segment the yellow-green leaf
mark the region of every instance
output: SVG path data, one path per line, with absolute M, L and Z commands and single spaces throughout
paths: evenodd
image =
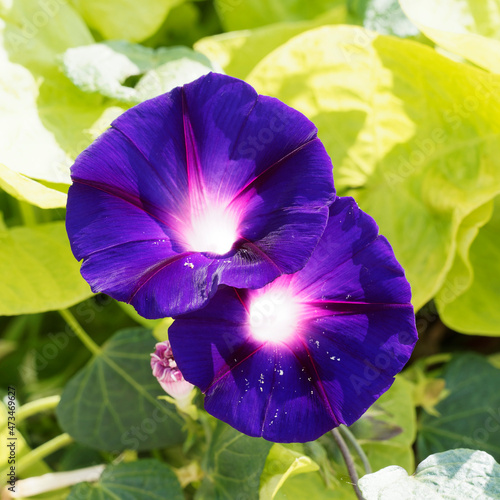
M 399 0 L 402 8 L 415 25 L 429 38 L 442 47 L 469 60 L 477 65 L 496 73 L 500 73 L 500 59 L 497 55 L 500 51 L 500 0 L 494 0 L 483 1 L 471 0 L 421 0 L 417 2 L 413 0 Z
M 12 62 L 21 64 L 36 73 L 41 73 L 49 69 L 53 70 L 58 65 L 54 56 L 63 53 L 67 48 L 92 43 L 93 39 L 88 28 L 82 19 L 69 3 L 58 0 L 0 0 L 0 33 L 0 40 L 8 59 Z M 0 61 L 2 57 L 3 49 L 0 49 Z
M 261 500 L 273 500 L 280 489 L 288 479 L 302 473 L 318 471 L 320 466 L 309 457 L 304 454 L 293 450 L 280 444 L 274 444 L 267 457 L 264 469 L 261 475 L 259 498 Z
M 436 303 L 440 316 L 445 324 L 459 332 L 471 334 L 478 334 L 496 336 L 500 336 L 500 310 L 498 306 L 498 298 L 500 294 L 500 262 L 498 258 L 498 250 L 500 246 L 500 197 L 496 196 L 495 203 L 488 203 L 477 216 L 481 225 L 490 219 L 481 229 L 473 228 L 467 232 L 467 227 L 461 228 L 464 234 L 462 247 L 457 254 L 453 266 L 448 275 L 445 283 L 436 298 Z
M 34 227 L 18 227 L 0 231 L 0 286 L 0 315 L 14 315 L 35 313 L 59 309 L 71 306 L 91 296 L 90 288 L 80 275 L 79 264 L 72 255 L 63 222 L 55 222 Z
M 312 21 L 284 22 L 249 30 L 224 33 L 201 39 L 195 43 L 194 48 L 221 66 L 226 73 L 237 78 L 245 79 L 258 62 L 275 49 L 293 37 L 307 30 L 324 25 L 345 23 L 347 18 L 346 5 L 339 5 Z
M 69 167 L 75 158 L 92 140 L 92 132 L 109 106 L 101 95 L 88 95 L 76 88 L 59 70 L 59 58 L 68 48 L 92 43 L 93 39 L 83 20 L 69 4 L 55 0 L 18 0 L 14 1 L 0 0 L 0 60 L 2 67 L 0 74 L 0 162 L 15 171 L 29 177 L 55 183 L 70 184 Z
M 497 118 L 500 113 L 500 77 L 452 61 L 422 44 L 381 35 L 357 27 L 329 26 L 308 31 L 295 37 L 268 55 L 254 69 L 247 79 L 262 93 L 272 95 L 305 113 L 318 126 L 319 134 L 333 160 L 335 181 L 340 193 L 353 195 L 363 209 L 373 216 L 392 245 L 412 286 L 413 302 L 417 309 L 430 300 L 441 287 L 454 259 L 458 228 L 466 216 L 493 198 L 500 188 L 500 123 Z
M 223 25 L 227 31 L 239 30 L 257 27 L 285 21 L 295 21 L 310 20 L 340 5 L 345 5 L 344 0 L 316 0 L 313 2 L 306 2 L 302 0 L 282 0 L 278 2 L 271 2 L 267 0 L 215 0 L 215 6 Z
M 24 201 L 45 209 L 54 208 L 61 208 L 66 206 L 67 196 L 66 194 L 46 186 L 12 170 L 0 163 L 0 188 L 19 200 Z
M 364 416 L 350 427 L 352 431 L 364 449 L 373 470 L 375 471 L 392 464 L 396 462 L 410 472 L 414 467 L 414 455 L 412 449 L 412 445 L 416 437 L 416 413 L 412 395 L 412 384 L 401 376 L 397 376 L 394 383 L 390 389 L 378 399 L 376 403 L 367 411 Z
M 69 49 L 62 56 L 63 70 L 70 80 L 83 91 L 92 93 L 97 92 L 107 97 L 129 103 L 137 103 L 169 91 L 176 87 L 190 82 L 211 71 L 219 71 L 219 67 L 213 66 L 207 57 L 186 47 L 162 47 L 156 49 L 123 41 L 111 41 Z M 124 85 L 125 80 L 132 76 L 139 77 L 144 74 L 134 88 Z
M 162 24 L 168 13 L 173 7 L 182 2 L 182 0 L 144 0 L 139 2 L 135 0 L 72 0 L 72 2 L 90 27 L 98 31 L 105 39 L 123 39 L 131 41 L 140 41 L 154 34 Z

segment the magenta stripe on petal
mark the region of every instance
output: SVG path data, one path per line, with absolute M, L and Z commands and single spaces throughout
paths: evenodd
M 260 288 L 283 274 L 296 272 L 306 264 L 326 227 L 329 206 L 335 198 L 331 161 L 316 135 L 317 129 L 306 117 L 275 99 L 259 95 L 244 81 L 213 73 L 138 105 L 121 115 L 108 130 L 78 157 L 71 171 L 73 182 L 68 194 L 67 229 L 74 256 L 83 261 L 82 274 L 93 290 L 130 303 L 145 317 L 156 318 L 185 313 L 204 306 L 221 284 L 243 288 Z
M 395 376 L 409 360 L 417 338 L 409 284 L 387 241 L 378 234 L 378 229 L 372 218 L 362 212 L 351 198 L 337 198 L 330 208 L 328 225 L 320 242 L 305 267 L 294 274 L 284 275 L 259 290 L 221 287 L 207 306 L 201 310 L 178 317 L 168 332 L 176 360 L 186 380 L 200 387 L 205 394 L 205 407 L 209 413 L 247 434 L 278 442 L 303 442 L 313 440 L 339 424 L 352 425 L 392 384 Z

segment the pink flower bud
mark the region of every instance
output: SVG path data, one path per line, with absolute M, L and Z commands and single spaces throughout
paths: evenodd
M 174 359 L 169 340 L 155 344 L 155 351 L 151 356 L 151 366 L 153 373 L 166 393 L 175 398 L 183 399 L 190 393 L 194 386 L 185 380 Z

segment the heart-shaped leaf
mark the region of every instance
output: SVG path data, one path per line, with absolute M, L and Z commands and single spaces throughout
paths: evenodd
M 182 442 L 184 435 L 181 429 L 183 422 L 171 404 L 157 398 L 165 393 L 152 373 L 150 365 L 150 354 L 154 349 L 156 341 L 149 330 L 138 328 L 119 331 L 108 340 L 101 350 L 66 386 L 57 409 L 57 417 L 62 428 L 79 442 L 93 448 L 112 451 L 120 451 L 125 449 L 144 450 L 163 447 Z

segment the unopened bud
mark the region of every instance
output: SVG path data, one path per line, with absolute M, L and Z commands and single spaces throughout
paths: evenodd
M 175 398 L 182 399 L 189 395 L 194 386 L 185 380 L 174 359 L 169 340 L 155 344 L 155 351 L 151 356 L 151 366 L 153 373 L 166 393 Z

